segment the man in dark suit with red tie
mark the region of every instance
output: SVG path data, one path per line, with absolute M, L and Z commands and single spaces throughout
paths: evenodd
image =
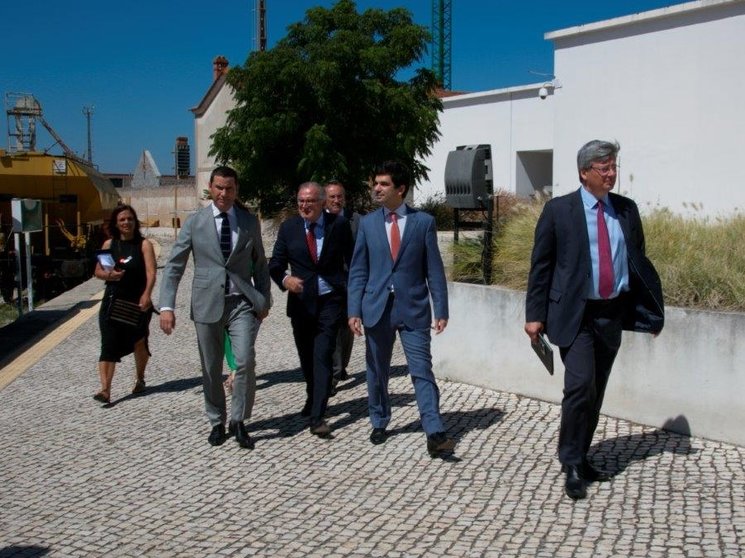
M 301 412 L 302 416 L 309 417 L 310 432 L 320 437 L 329 437 L 331 430 L 324 417 L 332 385 L 332 358 L 346 294 L 347 270 L 351 261 L 353 243 L 350 225 L 343 215 L 336 215 L 324 212 L 325 191 L 319 183 L 306 182 L 299 187 L 297 195 L 299 214 L 286 220 L 280 227 L 269 266 L 270 276 L 282 290 L 288 291 L 287 314 L 291 320 L 294 338 L 306 384 L 307 400 Z
M 657 334 L 663 329 L 664 317 L 662 289 L 658 274 L 646 256 L 642 223 L 636 204 L 630 199 L 610 192 L 615 185 L 618 171 L 617 156 L 620 146 L 616 143 L 594 140 L 579 149 L 577 163 L 581 187 L 575 192 L 550 200 L 545 206 L 536 226 L 527 293 L 525 330 L 534 344 L 542 331 L 558 347 L 565 367 L 564 391 L 559 439 L 559 459 L 566 474 L 565 492 L 572 499 L 586 498 L 586 483 L 609 480 L 609 475 L 590 464 L 587 455 L 597 424 L 609 375 L 620 344 L 623 329 Z

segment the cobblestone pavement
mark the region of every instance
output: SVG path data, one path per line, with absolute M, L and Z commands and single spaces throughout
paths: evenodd
M 333 440 L 321 440 L 309 434 L 298 413 L 304 402 L 304 389 L 281 293 L 275 289 L 275 307 L 261 329 L 258 342 L 258 395 L 249 430 L 256 440 L 255 451 L 242 450 L 232 439 L 217 448 L 208 445 L 194 328 L 188 318 L 189 275 L 179 291 L 176 333 L 166 338 L 153 322 L 147 393 L 132 397 L 133 363 L 131 355 L 117 368 L 111 405 L 102 406 L 91 399 L 98 386 L 96 367 L 99 345 L 97 319 L 91 318 L 0 393 L 0 556 L 316 556 L 320 557 L 413 556 L 742 556 L 745 552 L 745 448 L 682 436 L 616 419 L 602 417 L 593 451 L 596 463 L 617 475 L 611 482 L 590 486 L 588 499 L 574 503 L 563 495 L 563 479 L 555 457 L 559 406 L 444 380 L 440 383 L 445 424 L 458 441 L 456 460 L 429 459 L 400 345 L 394 353 L 392 437 L 382 446 L 370 445 L 364 379 L 364 343 L 355 342 L 350 378 L 330 404 Z

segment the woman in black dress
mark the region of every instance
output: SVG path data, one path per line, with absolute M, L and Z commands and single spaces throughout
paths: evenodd
M 102 389 L 93 396 L 98 402 L 109 403 L 111 393 L 111 386 L 116 364 L 124 356 L 134 353 L 136 376 L 132 393 L 142 392 L 145 388 L 145 368 L 150 355 L 148 346 L 149 324 L 152 313 L 151 296 L 156 276 L 156 261 L 152 244 L 142 236 L 135 210 L 130 205 L 120 205 L 113 211 L 109 224 L 109 233 L 112 237 L 103 244 L 103 250 L 110 250 L 115 265 L 113 269 L 102 266 L 100 261 L 96 263 L 95 276 L 106 281 L 106 288 L 99 315 L 99 323 L 101 334 L 101 351 L 99 359 L 99 373 Z M 140 311 L 146 314 L 136 327 L 108 319 L 110 305 L 115 298 L 137 303 Z

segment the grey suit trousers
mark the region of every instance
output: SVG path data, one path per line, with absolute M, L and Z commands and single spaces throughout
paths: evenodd
M 205 323 L 195 322 L 200 357 L 202 366 L 205 406 L 206 413 L 212 426 L 225 423 L 227 415 L 226 400 L 223 384 L 224 335 L 226 331 L 230 338 L 237 368 L 234 377 L 230 417 L 230 421 L 242 421 L 250 419 L 256 393 L 255 356 L 255 343 L 260 323 L 253 312 L 252 304 L 243 296 L 228 296 L 222 318 L 216 323 Z

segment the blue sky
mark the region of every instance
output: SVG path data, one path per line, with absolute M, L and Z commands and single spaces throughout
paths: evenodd
M 211 59 L 224 54 L 232 65 L 242 64 L 254 44 L 254 0 L 182 1 L 163 0 L 115 2 L 103 0 L 76 0 L 72 2 L 30 0 L 4 3 L 0 25 L 4 53 L 0 58 L 0 93 L 19 92 L 34 94 L 44 109 L 45 118 L 69 146 L 81 155 L 86 151 L 87 134 L 83 106 L 95 106 L 92 125 L 94 163 L 104 172 L 132 173 L 144 148 L 150 150 L 162 174 L 173 174 L 173 148 L 176 136 L 189 136 L 194 167 L 193 117 L 189 109 L 197 105 L 212 81 Z M 467 91 L 479 91 L 543 81 L 529 71 L 548 73 L 553 72 L 553 45 L 543 38 L 545 32 L 681 3 L 674 0 L 511 0 L 452 0 L 452 89 Z M 266 0 L 269 48 L 285 34 L 288 25 L 302 20 L 308 7 L 334 5 L 332 0 Z M 357 0 L 358 9 L 406 7 L 418 23 L 430 27 L 432 0 Z M 46 133 L 39 133 L 37 148 L 46 149 L 55 143 Z M 7 119 L 2 115 L 0 146 L 7 147 Z M 429 56 L 422 63 L 429 66 Z M 56 146 L 50 152 L 61 152 Z

